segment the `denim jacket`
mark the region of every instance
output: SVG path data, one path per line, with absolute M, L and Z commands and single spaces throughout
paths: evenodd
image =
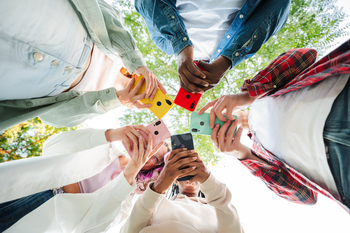
M 221 55 L 231 60 L 233 67 L 254 55 L 267 40 L 281 29 L 285 23 L 288 17 L 290 5 L 290 0 L 247 0 L 233 21 L 231 25 L 217 46 L 216 51 L 211 58 L 210 63 Z M 183 22 L 176 7 L 176 0 L 135 0 L 135 8 L 141 14 L 145 21 L 152 39 L 157 46 L 163 51 L 168 54 L 174 54 L 178 55 L 185 47 L 193 45 L 189 37 Z

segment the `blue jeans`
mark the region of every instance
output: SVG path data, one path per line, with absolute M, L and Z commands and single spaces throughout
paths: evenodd
M 3 203 L 0 204 L 0 232 L 2 232 L 10 227 L 23 217 L 44 203 L 48 200 L 54 196 L 51 190 L 41 192 L 25 197 L 15 200 Z
M 333 104 L 331 111 L 326 121 L 323 136 L 325 140 L 326 150 L 328 149 L 328 163 L 332 173 L 339 193 L 342 200 L 343 204 L 350 208 L 350 81 L 348 81 L 346 85 Z

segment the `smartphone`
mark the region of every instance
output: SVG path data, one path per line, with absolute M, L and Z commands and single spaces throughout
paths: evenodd
M 171 138 L 171 142 L 172 150 L 178 149 L 181 148 L 186 148 L 189 150 L 194 150 L 194 146 L 192 134 L 190 133 L 185 133 L 183 134 L 172 135 Z M 191 175 L 189 176 L 187 176 L 177 179 L 177 181 L 183 181 L 190 180 L 193 176 Z M 184 167 L 187 168 L 189 167 Z
M 209 121 L 210 117 L 210 113 L 204 113 L 200 115 L 197 114 L 197 112 L 192 112 L 190 118 L 190 132 L 194 134 L 211 135 L 212 131 L 212 130 L 210 127 Z M 225 122 L 220 120 L 216 117 L 214 122 L 214 126 L 218 124 L 220 125 L 220 128 Z M 234 137 L 237 131 L 237 126 L 236 128 L 233 137 Z M 234 115 L 235 119 L 238 119 L 238 117 Z M 225 115 L 223 116 L 227 119 L 228 119 Z M 229 127 L 231 126 L 232 122 L 231 123 Z
M 203 94 L 197 93 L 195 93 L 193 94 L 187 91 L 180 87 L 179 91 L 176 96 L 174 102 L 175 104 L 188 110 L 193 112 L 195 109 L 202 95 Z M 198 62 L 194 61 L 194 64 L 200 69 L 205 71 L 199 64 Z
M 153 149 L 165 140 L 169 138 L 170 138 L 171 134 L 169 130 L 165 124 L 161 119 L 159 119 L 146 126 L 146 128 L 151 132 L 153 140 L 152 146 L 152 150 Z M 131 141 L 131 143 L 132 147 L 130 151 L 125 143 L 126 142 L 122 142 L 123 145 L 130 157 L 134 156 L 133 155 L 133 145 Z M 144 131 L 140 130 L 139 131 L 145 139 L 148 144 L 148 136 Z
M 157 118 L 161 119 L 173 106 L 174 104 L 172 100 L 158 88 L 158 89 L 155 96 L 153 100 L 151 101 L 147 98 L 141 100 L 142 104 L 147 104 L 151 103 L 152 105 L 149 109 L 155 114 Z M 139 94 L 143 93 L 146 89 L 146 82 L 144 82 L 141 87 L 137 94 Z M 139 82 L 143 77 L 141 74 L 140 76 L 138 76 L 132 88 L 133 89 Z

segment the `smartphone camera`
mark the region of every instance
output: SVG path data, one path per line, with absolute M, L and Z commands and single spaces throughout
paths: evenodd
M 157 126 L 161 124 L 161 121 L 157 121 L 155 124 L 155 126 Z
M 157 104 L 157 106 L 161 106 L 162 105 L 161 101 L 158 101 Z
M 192 132 L 197 132 L 199 131 L 195 128 L 192 128 Z
M 202 126 L 205 124 L 202 120 L 200 123 L 201 127 Z
M 157 131 L 155 131 L 154 134 L 157 135 L 160 133 Z
M 190 95 L 186 95 L 186 98 L 189 99 L 190 99 Z

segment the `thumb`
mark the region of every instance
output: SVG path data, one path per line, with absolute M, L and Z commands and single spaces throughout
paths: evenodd
M 129 82 L 124 89 L 128 91 L 129 93 L 131 89 L 135 82 L 135 78 L 131 78 Z
M 237 131 L 235 135 L 234 140 L 235 142 L 238 141 L 240 142 L 242 133 L 243 131 L 243 126 L 240 126 Z
M 199 69 L 203 70 L 204 71 L 209 71 L 210 69 L 210 64 L 202 60 L 199 60 L 198 63 L 198 65 L 197 65 Z

